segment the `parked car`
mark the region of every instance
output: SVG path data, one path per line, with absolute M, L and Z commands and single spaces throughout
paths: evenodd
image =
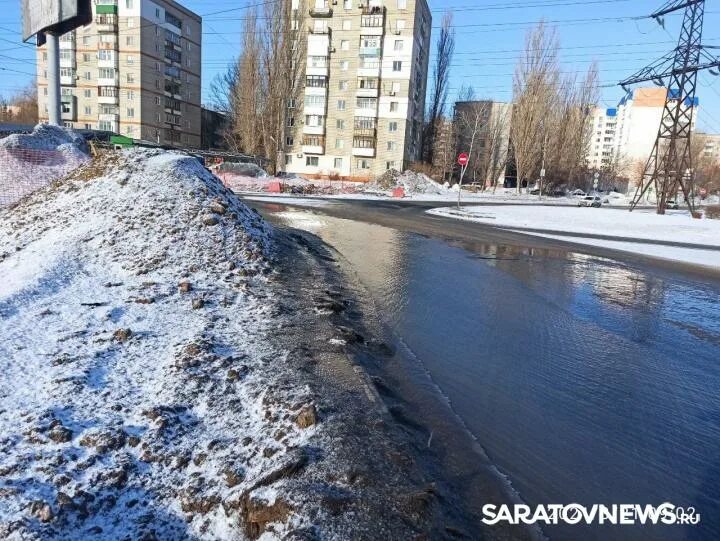
M 599 208 L 602 204 L 601 198 L 598 196 L 584 196 L 578 203 L 578 207 L 594 207 Z
M 575 196 L 582 197 L 586 196 L 586 193 L 582 190 L 580 189 L 576 189 L 570 193 L 572 194 L 570 195 Z
M 674 200 L 667 200 L 665 206 L 666 209 L 675 210 L 679 209 L 679 204 Z

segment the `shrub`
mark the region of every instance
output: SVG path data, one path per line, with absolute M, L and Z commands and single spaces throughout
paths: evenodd
M 720 205 L 712 205 L 705 207 L 705 213 L 704 211 L 705 218 L 714 219 L 720 219 Z

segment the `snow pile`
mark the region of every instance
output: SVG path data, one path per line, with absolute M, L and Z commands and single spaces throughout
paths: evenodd
M 394 169 L 390 169 L 374 181 L 367 184 L 365 191 L 369 192 L 386 191 L 391 191 L 397 187 L 402 187 L 407 195 L 419 194 L 434 195 L 450 194 L 450 189 L 436 182 L 426 175 L 408 170 L 402 173 Z
M 279 326 L 269 298 L 273 295 L 265 275 L 271 272 L 272 231 L 256 213 L 248 209 L 194 158 L 155 150 L 112 152 L 75 171 L 68 179 L 40 190 L 11 209 L 0 210 L 0 314 L 3 327 L 0 356 L 0 539 L 78 539 L 96 535 L 108 539 L 234 539 L 260 536 L 270 523 L 279 536 L 306 523 L 301 506 L 282 484 L 308 460 L 302 447 L 317 430 L 313 405 L 307 386 L 289 384 L 282 356 L 266 339 Z
M 88 160 L 87 145 L 83 138 L 70 130 L 45 124 L 37 125 L 31 134 L 13 134 L 0 140 L 0 206 L 14 203 L 29 193 L 63 176 Z
M 262 178 L 269 177 L 268 173 L 259 166 L 253 163 L 243 163 L 223 162 L 218 168 L 219 173 L 226 173 L 241 177 L 258 178 Z
M 69 160 L 85 161 L 88 157 L 87 144 L 82 136 L 69 129 L 45 124 L 38 124 L 31 134 L 13 134 L 0 140 L 0 149 L 8 150 L 13 149 L 48 151 L 59 151 Z

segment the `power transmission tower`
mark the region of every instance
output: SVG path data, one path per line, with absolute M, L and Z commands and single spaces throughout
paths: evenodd
M 665 56 L 620 83 L 626 91 L 628 86 L 642 82 L 651 81 L 668 89 L 661 122 L 653 149 L 644 169 L 643 176 L 634 196 L 630 209 L 632 211 L 652 187 L 656 191 L 657 214 L 664 214 L 667 202 L 681 190 L 692 213 L 693 209 L 693 180 L 694 176 L 690 144 L 694 109 L 697 104 L 696 97 L 697 74 L 700 70 L 720 67 L 720 61 L 706 51 L 716 47 L 706 47 L 701 44 L 705 0 L 670 0 L 650 16 L 664 27 L 664 15 L 684 9 L 682 28 L 677 47 Z

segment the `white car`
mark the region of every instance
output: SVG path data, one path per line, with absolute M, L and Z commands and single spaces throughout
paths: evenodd
M 598 196 L 584 196 L 578 203 L 577 207 L 594 207 L 599 208 L 602 204 L 601 198 Z
M 570 195 L 575 196 L 582 197 L 586 196 L 586 193 L 584 191 L 580 189 L 575 189 L 577 190 L 572 191 Z

